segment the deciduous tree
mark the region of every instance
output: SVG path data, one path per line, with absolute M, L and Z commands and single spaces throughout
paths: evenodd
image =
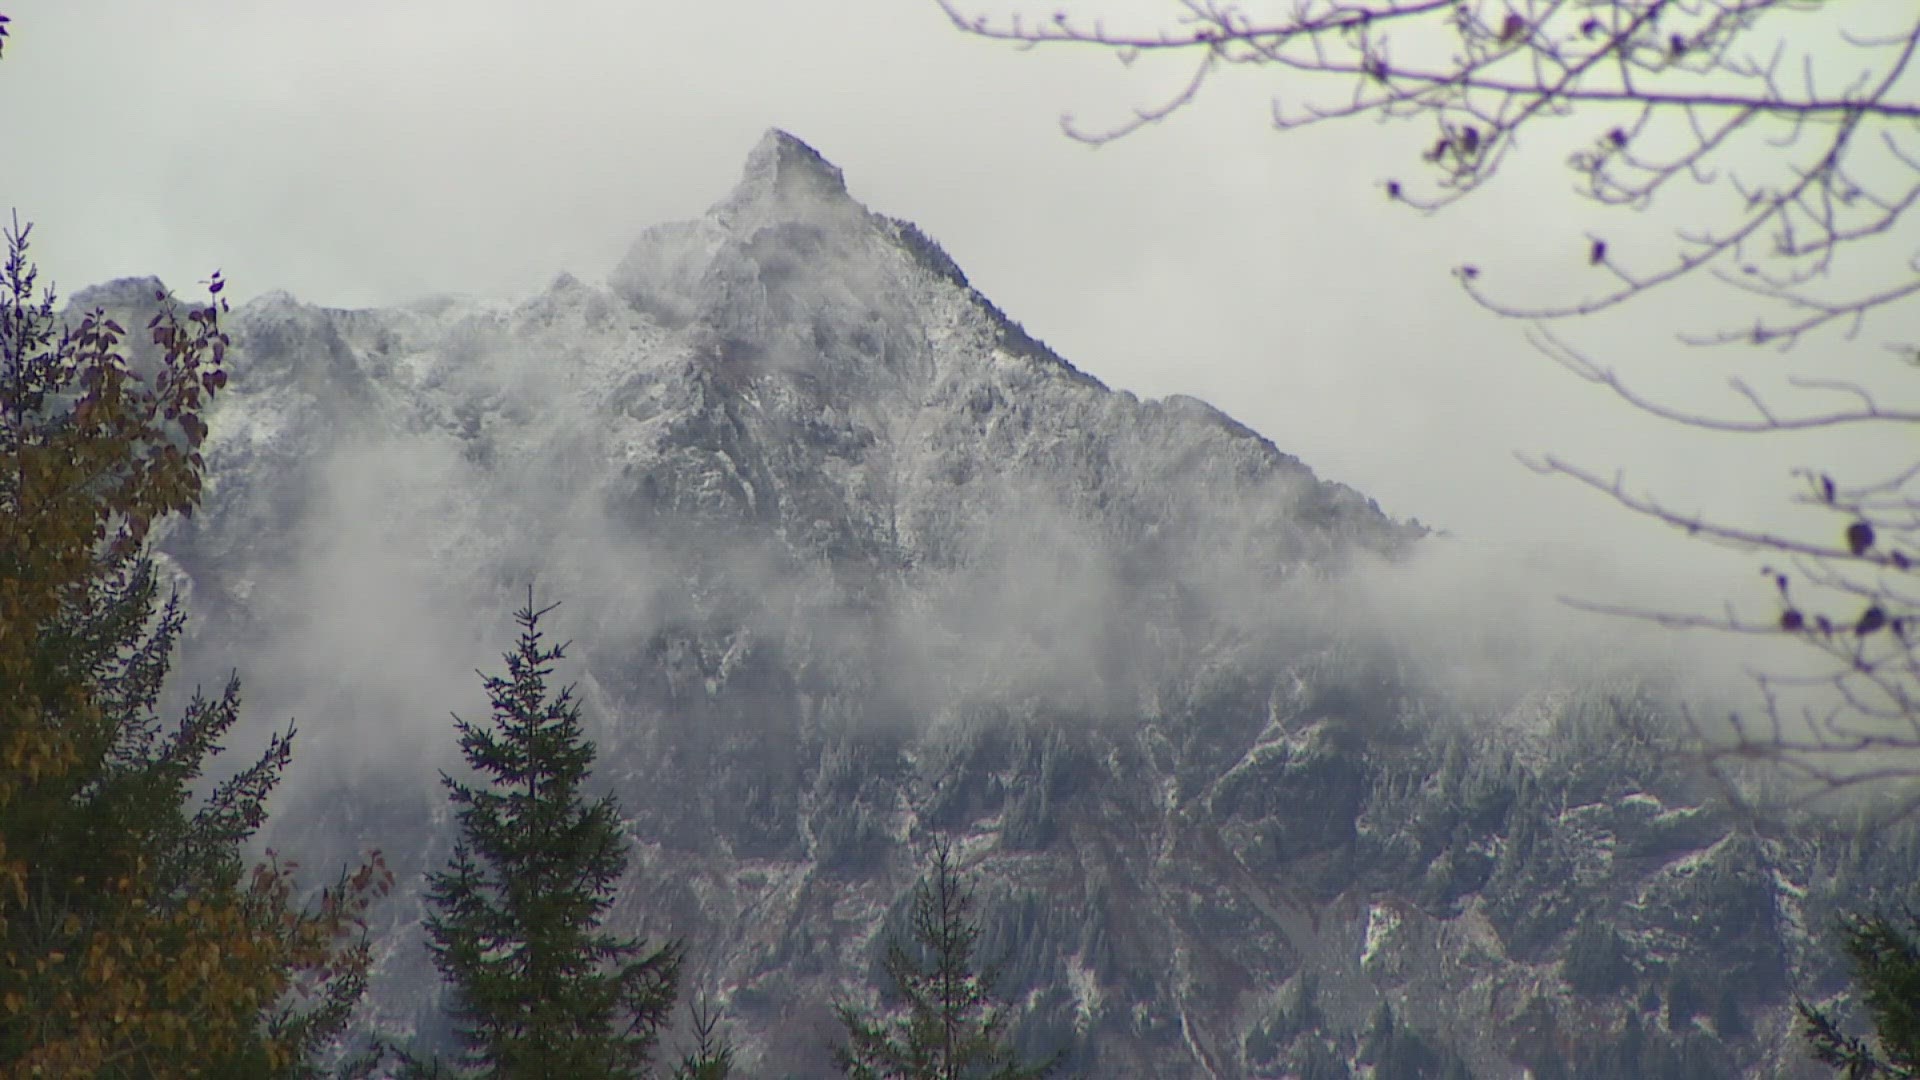
M 1569 225 L 1563 253 L 1593 283 L 1572 296 L 1523 300 L 1495 261 L 1461 260 L 1455 271 L 1462 288 L 1491 312 L 1528 321 L 1534 343 L 1569 370 L 1634 408 L 1688 428 L 1759 435 L 1871 432 L 1881 437 L 1886 459 L 1858 475 L 1808 466 L 1790 498 L 1828 513 L 1825 535 L 1796 535 L 1680 510 L 1617 474 L 1550 455 L 1528 461 L 1539 471 L 1567 476 L 1697 539 L 1752 552 L 1777 595 L 1771 609 L 1707 614 L 1588 605 L 1679 627 L 1798 642 L 1812 664 L 1759 669 L 1761 703 L 1724 724 L 1697 724 L 1709 761 L 1738 797 L 1755 789 L 1735 780 L 1756 760 L 1786 773 L 1789 804 L 1855 791 L 1886 795 L 1885 816 L 1904 817 L 1920 805 L 1920 406 L 1913 315 L 1920 302 L 1920 242 L 1912 210 L 1920 200 L 1920 10 L 1911 5 L 1769 0 L 1311 0 L 1268 5 L 1221 0 L 1171 0 L 1159 10 L 1095 0 L 981 14 L 954 0 L 936 0 L 963 32 L 1031 47 L 1108 49 L 1126 62 L 1190 64 L 1180 90 L 1103 127 L 1064 121 L 1072 137 L 1101 144 L 1171 118 L 1229 72 L 1265 71 L 1273 81 L 1272 124 L 1282 131 L 1368 116 L 1415 125 L 1415 168 L 1380 180 L 1392 204 L 1436 211 L 1490 186 L 1518 159 L 1563 153 L 1580 192 L 1618 231 Z M 1641 390 L 1565 332 L 1571 325 L 1684 281 L 1717 282 L 1752 311 L 1733 325 L 1675 328 L 1689 344 L 1785 350 L 1819 335 L 1823 360 L 1873 326 L 1890 355 L 1872 383 L 1841 380 L 1818 369 L 1789 381 L 1790 402 L 1736 378 L 1733 410 L 1707 414 Z M 1674 244 L 1625 237 L 1617 214 L 1671 215 Z
M 154 710 L 184 616 L 175 597 L 162 603 L 145 541 L 151 524 L 172 513 L 190 515 L 200 493 L 205 405 L 225 382 L 219 275 L 209 284 L 214 301 L 181 314 L 166 295 L 147 329 L 161 359 L 147 380 L 129 368 L 119 324 L 97 309 L 70 327 L 56 318 L 52 291 L 37 292 L 26 227 L 14 220 L 0 277 L 0 1077 L 302 1076 L 312 1074 L 363 989 L 368 957 L 361 914 L 386 881 L 377 855 L 306 906 L 294 902 L 293 865 L 272 857 L 249 868 L 241 848 L 264 821 L 264 803 L 290 758 L 293 730 L 276 735 L 262 756 L 196 801 L 193 788 L 239 714 L 237 678 L 214 701 L 196 694 L 177 724 L 164 726 Z

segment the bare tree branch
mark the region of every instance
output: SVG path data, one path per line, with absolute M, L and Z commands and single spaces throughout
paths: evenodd
M 1594 488 L 1627 510 L 1711 543 L 1757 554 L 1775 595 L 1770 611 L 1697 613 L 1568 598 L 1583 610 L 1803 647 L 1807 670 L 1750 670 L 1763 704 L 1720 725 L 1689 715 L 1707 769 L 1743 804 L 1795 808 L 1844 792 L 1870 791 L 1895 816 L 1920 811 L 1920 411 L 1863 383 L 1827 377 L 1790 378 L 1788 392 L 1814 398 L 1814 407 L 1782 408 L 1744 379 L 1730 380 L 1737 413 L 1707 414 L 1650 396 L 1548 328 L 1550 321 L 1599 314 L 1686 278 L 1719 283 L 1757 307 L 1750 324 L 1681 334 L 1688 344 L 1791 348 L 1820 330 L 1855 337 L 1869 317 L 1911 312 L 1920 292 L 1920 245 L 1909 214 L 1920 201 L 1920 6 L 1879 5 L 1886 26 L 1862 28 L 1870 6 L 1776 0 L 1293 0 L 1284 7 L 1231 0 L 1168 0 L 1169 24 L 1142 30 L 1111 31 L 1104 21 L 1063 10 L 1043 21 L 963 15 L 953 0 L 936 0 L 965 33 L 1033 48 L 1072 45 L 1110 50 L 1128 63 L 1149 55 L 1190 57 L 1193 73 L 1172 96 L 1104 129 L 1063 122 L 1072 137 L 1101 144 L 1173 117 L 1229 68 L 1271 68 L 1290 97 L 1273 101 L 1273 125 L 1281 131 L 1364 115 L 1429 123 L 1425 183 L 1387 178 L 1390 199 L 1430 212 L 1475 193 L 1520 151 L 1520 133 L 1553 121 L 1591 132 L 1591 142 L 1568 160 L 1584 197 L 1601 208 L 1647 213 L 1700 191 L 1720 199 L 1706 216 L 1690 203 L 1670 253 L 1628 252 L 1589 231 L 1567 247 L 1602 283 L 1582 297 L 1545 304 L 1509 300 L 1477 264 L 1456 267 L 1462 288 L 1489 311 L 1531 322 L 1530 340 L 1563 367 L 1638 411 L 1687 428 L 1754 435 L 1869 429 L 1883 434 L 1890 460 L 1880 477 L 1861 481 L 1804 469 L 1805 490 L 1790 501 L 1834 515 L 1833 530 L 1816 540 L 1685 513 L 1612 477 L 1548 456 L 1526 464 Z M 1920 368 L 1920 341 L 1888 346 Z
M 1079 46 L 1106 49 L 1128 63 L 1149 55 L 1190 57 L 1193 72 L 1175 94 L 1104 127 L 1089 127 L 1063 116 L 1068 135 L 1098 145 L 1177 115 L 1228 67 L 1267 67 L 1286 72 L 1290 98 L 1273 102 L 1273 124 L 1283 130 L 1364 115 L 1428 122 L 1433 133 L 1422 155 L 1431 179 L 1424 187 L 1395 177 L 1384 182 L 1392 199 L 1429 211 L 1450 204 L 1487 184 L 1516 150 L 1521 130 L 1549 120 L 1590 125 L 1595 141 L 1569 161 L 1589 199 L 1603 206 L 1647 209 L 1673 188 L 1726 186 L 1734 213 L 1718 225 L 1679 230 L 1673 256 L 1628 259 L 1595 236 L 1568 251 L 1608 274 L 1610 285 L 1582 299 L 1546 304 L 1516 302 L 1497 295 L 1477 267 L 1458 276 L 1474 300 L 1502 315 L 1541 321 L 1597 314 L 1700 271 L 1763 302 L 1765 311 L 1750 327 L 1693 332 L 1685 339 L 1697 344 L 1788 343 L 1833 324 L 1855 333 L 1867 313 L 1913 300 L 1920 288 L 1920 251 L 1909 251 L 1909 276 L 1891 286 L 1823 296 L 1844 250 L 1893 241 L 1894 226 L 1920 199 L 1920 179 L 1882 190 L 1888 165 L 1920 178 L 1920 107 L 1913 62 L 1920 45 L 1920 11 L 1902 15 L 1898 31 L 1859 34 L 1837 20 L 1859 15 L 1838 5 L 1776 0 L 1293 0 L 1285 14 L 1254 17 L 1232 0 L 1169 0 L 1167 21 L 1144 30 L 1111 30 L 1104 19 L 1061 9 L 1048 19 L 968 14 L 953 0 L 936 0 L 955 25 L 973 36 L 1031 47 Z

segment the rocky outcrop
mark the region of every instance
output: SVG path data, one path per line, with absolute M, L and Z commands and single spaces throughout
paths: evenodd
M 445 710 L 507 639 L 493 633 L 531 580 L 557 601 L 600 751 L 597 779 L 620 795 L 637 854 L 612 916 L 617 929 L 686 938 L 690 985 L 725 1004 L 749 1076 L 825 1076 L 834 1000 L 867 995 L 929 836 L 954 838 L 978 882 L 985 936 L 1030 1047 L 1066 1047 L 1074 1070 L 1098 1077 L 1689 1077 L 1803 1075 L 1789 1020 L 1790 995 L 1833 993 L 1842 976 L 1819 937 L 1840 899 L 1874 897 L 1920 865 L 1909 848 L 1886 853 L 1746 824 L 1675 764 L 1657 684 L 1565 679 L 1476 712 L 1421 679 L 1407 654 L 1345 617 L 1337 585 L 1432 541 L 1200 401 L 1139 401 L 1077 371 L 977 293 L 934 241 L 853 201 L 838 170 L 791 135 L 772 131 L 751 154 L 742 184 L 701 219 L 644 233 L 604 289 L 566 277 L 518 305 L 443 299 L 383 311 L 330 311 L 272 294 L 234 313 L 233 382 L 214 415 L 207 507 L 163 542 L 196 611 L 192 663 L 240 666 L 264 717 L 301 716 L 301 762 L 274 811 L 270 842 L 318 867 L 379 845 L 407 885 L 381 915 L 382 964 L 367 1022 L 395 1032 L 445 1033 L 419 937 L 419 872 L 444 857 L 450 827 L 435 769 L 452 766 Z

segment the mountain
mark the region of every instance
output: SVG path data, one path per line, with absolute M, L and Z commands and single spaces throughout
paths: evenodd
M 697 220 L 648 229 L 603 287 L 564 276 L 524 303 L 443 297 L 380 311 L 323 309 L 274 293 L 235 310 L 230 385 L 213 412 L 204 507 L 160 537 L 166 563 L 195 615 L 181 670 L 207 678 L 238 665 L 260 730 L 299 717 L 295 772 L 274 802 L 269 845 L 322 869 L 380 846 L 404 885 L 379 915 L 381 958 L 367 1023 L 442 1039 L 439 990 L 422 950 L 419 874 L 444 859 L 452 830 L 437 770 L 457 768 L 449 710 L 484 716 L 476 675 L 510 645 L 506 616 L 534 584 L 570 654 L 600 754 L 595 778 L 619 794 L 636 852 L 613 928 L 687 939 L 690 989 L 724 1004 L 748 1076 L 826 1077 L 833 1002 L 876 992 L 879 955 L 932 836 L 952 838 L 977 883 L 985 937 L 1030 1049 L 1068 1048 L 1077 1074 L 1104 1077 L 1683 1077 L 1812 1075 L 1791 1025 L 1791 995 L 1830 996 L 1845 984 L 1824 931 L 1838 905 L 1893 893 L 1920 865 L 1920 845 L 1753 823 L 1680 763 L 1666 676 L 1580 666 L 1460 681 L 1449 651 L 1473 629 L 1395 606 L 1410 569 L 1440 544 L 1200 400 L 1140 401 L 1076 370 L 980 294 L 933 239 L 852 199 L 840 171 L 797 138 L 773 130 L 751 151 L 740 185 Z M 74 306 L 137 310 L 157 285 L 143 279 L 87 289 Z

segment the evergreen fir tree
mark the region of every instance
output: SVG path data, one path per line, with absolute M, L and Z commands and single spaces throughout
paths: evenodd
M 673 1080 L 729 1080 L 732 1074 L 734 1051 L 730 1041 L 718 1032 L 719 1012 L 708 1002 L 694 1002 L 689 1005 L 695 1042 L 694 1048 L 683 1056 L 673 1073 Z
M 572 686 L 550 698 L 545 681 L 567 646 L 544 647 L 538 621 L 553 608 L 535 610 L 530 589 L 528 604 L 515 615 L 521 629 L 517 649 L 506 655 L 507 677 L 483 676 L 493 709 L 493 724 L 485 727 L 455 719 L 466 761 L 490 782 L 476 787 L 443 775 L 462 830 L 446 870 L 429 876 L 431 953 L 443 976 L 452 984 L 466 1053 L 462 1066 L 488 1078 L 547 1078 L 573 1080 L 646 1075 L 648 1061 L 674 1001 L 682 958 L 678 942 L 655 946 L 598 929 L 628 860 L 614 796 L 587 801 L 582 791 L 596 751 L 584 737 Z
M 1804 1033 L 1816 1059 L 1843 1072 L 1849 1080 L 1867 1080 L 1884 1077 L 1906 1080 L 1920 1079 L 1920 918 L 1907 911 L 1901 925 L 1884 913 L 1850 916 L 1842 921 L 1843 948 L 1853 962 L 1855 982 L 1875 1031 L 1872 1041 L 1846 1034 L 1833 1014 L 1800 1001 L 1795 1004 L 1806 1026 Z
M 962 883 L 950 846 L 943 841 L 934 846 L 931 873 L 915 886 L 911 915 L 914 950 L 895 940 L 887 945 L 884 967 L 904 1007 L 891 1016 L 877 1019 L 846 1003 L 836 1007 L 847 1041 L 835 1048 L 836 1060 L 852 1080 L 1039 1080 L 1054 1073 L 1059 1058 L 1031 1067 L 1018 1064 L 1006 1037 L 1006 1010 L 992 998 L 992 974 L 976 971 L 976 947 L 981 930 L 971 919 L 972 889 Z

